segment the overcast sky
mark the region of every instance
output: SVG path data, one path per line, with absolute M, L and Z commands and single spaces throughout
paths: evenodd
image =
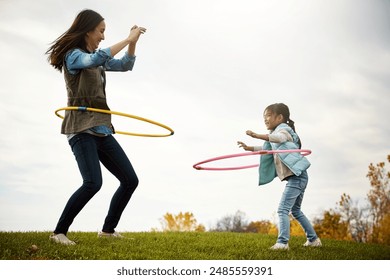
M 283 102 L 289 106 L 304 148 L 312 150 L 309 182 L 302 208 L 310 219 L 335 206 L 344 192 L 362 204 L 371 185 L 366 177 L 369 164 L 385 161 L 390 151 L 390 129 L 388 124 L 390 103 L 390 0 L 287 1 L 253 0 L 228 1 L 224 0 L 172 0 L 104 1 L 0 0 L 0 27 L 1 83 L 0 122 L 2 129 L 0 140 L 0 230 L 11 231 L 53 230 L 68 198 L 82 184 L 78 168 L 65 136 L 60 134 L 61 120 L 54 115 L 54 110 L 65 106 L 67 101 L 63 75 L 49 65 L 44 54 L 52 41 L 69 28 L 77 13 L 85 8 L 97 10 L 106 20 L 105 40 L 99 47 L 108 47 L 125 38 L 133 24 L 146 27 L 147 31 L 139 40 L 136 51 L 137 59 L 132 72 L 107 74 L 107 96 L 110 109 L 149 118 L 172 127 L 176 134 L 166 138 L 146 138 L 119 135 L 115 136 L 128 155 L 140 179 L 140 183 L 120 221 L 117 231 L 145 231 L 160 227 L 159 219 L 166 213 L 193 212 L 197 220 L 208 228 L 225 215 L 233 215 L 238 209 L 246 214 L 249 221 L 266 219 L 274 221 L 284 184 L 277 179 L 267 185 L 259 187 L 257 169 L 218 172 L 194 170 L 192 164 L 211 157 L 242 152 L 235 143 L 239 140 L 251 145 L 262 145 L 261 141 L 254 140 L 244 134 L 248 129 L 261 133 L 267 133 L 262 117 L 263 109 L 271 103 Z M 117 180 L 104 169 L 102 189 L 86 206 L 71 226 L 70 231 L 93 231 L 101 229 L 111 197 L 118 185 Z M 114 117 L 113 122 L 118 130 L 137 130 L 145 132 L 152 128 L 148 125 Z M 257 157 L 224 162 L 230 165 L 258 163 Z

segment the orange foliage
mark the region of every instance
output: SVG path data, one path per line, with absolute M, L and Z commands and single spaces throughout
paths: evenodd
M 291 217 L 290 218 L 290 235 L 293 236 L 305 236 L 305 233 L 298 221 Z
M 372 231 L 371 242 L 379 243 L 390 244 L 390 198 L 390 172 L 386 172 L 384 162 L 380 162 L 375 166 L 371 163 L 369 166 L 369 171 L 367 175 L 370 181 L 371 189 L 367 196 L 371 206 L 371 212 L 373 223 L 373 227 Z M 387 159 L 390 163 L 390 155 L 388 155 Z
M 269 234 L 275 227 L 275 225 L 269 221 L 265 220 L 261 220 L 263 221 L 258 221 L 250 222 L 248 226 L 246 228 L 245 232 L 258 233 L 265 234 Z M 277 233 L 277 228 L 276 231 Z
M 163 231 L 171 231 L 186 232 L 190 231 L 203 232 L 205 231 L 205 227 L 201 224 L 198 224 L 197 221 L 194 216 L 193 213 L 187 212 L 183 213 L 181 211 L 178 215 L 174 215 L 170 213 L 166 213 L 163 217 L 161 223 L 163 227 Z
M 349 226 L 348 222 L 342 220 L 341 214 L 331 210 L 323 212 L 323 217 L 314 222 L 314 228 L 317 234 L 322 238 L 327 238 L 341 240 L 352 240 L 352 237 L 349 231 Z

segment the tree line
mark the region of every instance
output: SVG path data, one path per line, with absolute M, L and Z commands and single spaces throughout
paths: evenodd
M 377 243 L 390 245 L 390 185 L 389 187 L 390 174 L 385 167 L 385 162 L 381 162 L 375 165 L 371 163 L 368 167 L 368 172 L 366 176 L 371 184 L 364 205 L 359 204 L 355 201 L 347 193 L 342 194 L 334 209 L 325 210 L 320 216 L 314 219 L 313 225 L 318 235 L 322 238 L 327 238 L 341 240 L 349 240 L 359 242 Z M 244 212 L 238 210 L 236 213 L 222 217 L 208 231 L 223 232 L 255 233 L 268 234 L 277 234 L 277 228 L 276 224 L 268 220 L 252 221 L 248 221 Z M 185 231 L 206 232 L 205 226 L 199 223 L 191 212 L 181 212 L 177 214 L 166 213 L 160 221 L 162 227 L 161 231 Z M 291 236 L 305 235 L 297 221 L 291 217 Z M 390 162 L 390 155 L 387 155 L 387 161 Z

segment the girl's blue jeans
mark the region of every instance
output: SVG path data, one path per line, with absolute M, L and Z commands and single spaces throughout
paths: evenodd
M 76 135 L 70 139 L 69 143 L 76 159 L 83 181 L 82 186 L 74 192 L 68 201 L 59 220 L 54 233 L 62 233 L 66 235 L 70 226 L 74 219 L 88 202 L 100 189 L 102 185 L 102 175 L 100 162 L 119 180 L 120 184 L 112 198 L 102 231 L 113 234 L 123 212 L 138 184 L 138 178 L 127 156 L 119 144 L 112 135 L 104 137 L 100 137 L 85 133 L 81 133 Z
M 293 176 L 289 177 L 284 191 L 278 207 L 279 227 L 279 232 L 278 236 L 277 243 L 287 244 L 289 240 L 290 236 L 290 220 L 289 213 L 291 212 L 293 217 L 297 220 L 304 230 L 306 235 L 307 239 L 311 242 L 317 239 L 316 233 L 313 227 L 310 222 L 301 210 L 301 206 L 304 195 L 305 190 L 308 183 L 308 176 L 306 171 L 304 170 L 300 176 Z

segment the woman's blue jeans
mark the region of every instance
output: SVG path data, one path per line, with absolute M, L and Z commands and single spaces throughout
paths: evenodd
M 304 195 L 305 190 L 308 183 L 308 176 L 306 171 L 304 170 L 300 176 L 293 176 L 289 177 L 284 191 L 278 207 L 279 227 L 279 232 L 278 236 L 277 243 L 287 244 L 289 240 L 290 236 L 290 220 L 289 213 L 291 212 L 293 217 L 297 220 L 304 230 L 306 235 L 307 239 L 311 242 L 317 239 L 316 233 L 313 227 L 310 222 L 301 210 L 301 206 Z
M 73 194 L 68 201 L 59 220 L 54 233 L 62 233 L 66 235 L 74 219 L 88 202 L 100 189 L 102 185 L 102 175 L 100 162 L 118 179 L 120 183 L 119 187 L 113 195 L 105 221 L 103 226 L 102 231 L 113 234 L 123 212 L 138 184 L 138 178 L 127 156 L 119 144 L 112 135 L 104 137 L 99 137 L 86 133 L 82 133 L 76 135 L 70 139 L 69 143 L 76 159 L 83 181 L 82 186 L 77 190 Z

